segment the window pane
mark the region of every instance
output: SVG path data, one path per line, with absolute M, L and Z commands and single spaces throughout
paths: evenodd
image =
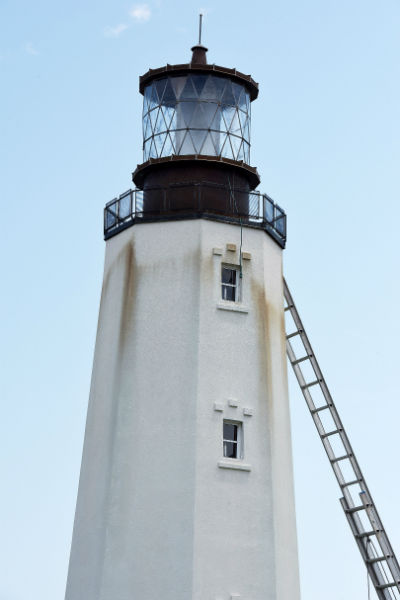
M 191 130 L 191 135 L 196 151 L 197 155 L 201 152 L 207 133 L 206 131 L 198 130 L 193 130 L 192 132 Z
M 240 109 L 246 112 L 248 111 L 248 102 L 247 100 L 248 94 L 245 90 L 244 88 L 243 88 L 238 101 L 238 106 L 239 104 Z
M 224 442 L 223 447 L 224 453 L 224 457 L 235 458 L 237 458 L 237 443 L 233 442 Z
M 217 96 L 217 90 L 215 81 L 215 77 L 211 76 L 208 76 L 205 84 L 202 90 L 201 95 L 201 99 L 210 100 L 220 100 Z
M 171 79 L 168 78 L 163 97 L 163 105 L 166 106 L 174 107 L 176 102 L 176 97 L 171 83 Z
M 236 285 L 236 271 L 237 270 L 224 267 L 222 269 L 222 283 L 228 283 L 232 285 Z
M 153 134 L 156 128 L 156 123 L 157 121 L 159 108 L 156 109 L 152 109 L 154 110 L 150 111 L 149 115 L 151 123 L 151 127 Z
M 222 299 L 224 300 L 236 302 L 236 288 L 232 286 L 226 285 L 222 285 Z
M 180 102 L 177 106 L 177 121 L 178 127 L 185 127 L 189 128 L 196 108 L 198 104 L 195 102 L 188 101 L 186 102 Z
M 143 139 L 146 140 L 151 134 L 152 133 L 150 120 L 147 114 L 143 119 Z
M 150 110 L 158 106 L 159 105 L 159 101 L 155 86 L 154 85 L 150 86 L 152 87 L 151 96 L 149 102 L 149 110 Z
M 178 76 L 180 77 L 172 77 L 171 80 L 171 85 L 173 89 L 176 99 L 179 99 L 186 82 L 187 77 L 182 76 Z
M 143 110 L 143 114 L 147 113 L 147 112 L 149 109 L 149 105 L 152 93 L 152 84 L 151 84 L 145 88 L 144 99 Z
M 198 74 L 192 78 L 194 86 L 196 90 L 199 97 L 201 96 L 202 92 L 207 80 L 207 76 L 205 75 L 198 75 Z
M 244 158 L 244 162 L 248 164 L 250 163 L 250 146 L 247 142 L 243 142 L 243 148 Z
M 221 77 L 215 77 L 214 81 L 216 90 L 216 96 L 219 101 L 220 101 L 223 95 L 224 90 L 226 82 L 225 78 Z
M 157 157 L 161 157 L 161 153 L 165 140 L 165 134 L 159 134 L 161 135 L 156 135 L 154 138 L 154 142 L 157 155 Z
M 242 85 L 236 83 L 232 83 L 232 89 L 235 99 L 235 103 L 238 104 L 239 102 L 240 97 L 244 89 Z
M 184 100 L 188 100 L 197 99 L 198 95 L 198 94 L 193 84 L 192 76 L 188 75 L 183 91 L 181 94 L 180 99 Z
M 226 135 L 225 138 L 224 144 L 221 150 L 221 156 L 234 160 L 234 157 L 232 147 L 229 139 L 229 135 Z
M 237 436 L 238 426 L 234 424 L 225 422 L 223 425 L 223 434 L 224 440 L 237 441 Z
M 224 105 L 235 105 L 235 98 L 232 89 L 232 82 L 229 80 L 227 80 L 221 102 Z
M 167 81 L 166 79 L 162 79 L 154 82 L 153 84 L 156 88 L 160 104 L 162 103 L 163 99 L 164 92 L 166 85 Z
M 230 135 L 230 139 L 232 147 L 234 154 L 235 159 L 237 159 L 239 152 L 241 144 L 241 138 L 234 135 Z

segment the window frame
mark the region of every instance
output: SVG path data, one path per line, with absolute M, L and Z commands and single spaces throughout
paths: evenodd
M 242 290 L 240 272 L 240 266 L 224 263 L 221 264 L 220 279 L 220 290 L 221 298 L 222 302 L 233 304 L 237 304 L 241 303 L 242 299 Z M 235 284 L 228 283 L 223 282 L 223 273 L 224 269 L 236 272 L 235 273 Z M 231 288 L 235 290 L 234 295 L 234 299 L 232 300 L 224 298 L 224 288 Z
M 223 419 L 222 444 L 222 455 L 224 459 L 233 460 L 242 460 L 244 456 L 243 429 L 243 422 L 230 419 Z M 225 425 L 232 425 L 237 427 L 237 440 L 225 438 Z M 225 453 L 225 442 L 236 444 L 236 457 L 227 456 Z

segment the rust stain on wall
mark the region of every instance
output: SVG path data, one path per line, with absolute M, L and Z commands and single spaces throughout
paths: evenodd
M 251 289 L 252 295 L 255 300 L 257 309 L 257 321 L 260 325 L 257 329 L 258 337 L 260 368 L 260 372 L 265 374 L 264 378 L 267 389 L 267 402 L 269 402 L 272 396 L 271 377 L 272 372 L 271 353 L 269 350 L 268 338 L 270 329 L 269 323 L 270 319 L 270 312 L 271 306 L 267 299 L 264 286 L 262 285 L 252 278 L 251 285 Z
M 138 281 L 138 270 L 136 266 L 134 243 L 133 239 L 125 245 L 118 257 L 123 263 L 123 282 L 121 314 L 119 336 L 119 351 L 122 352 L 127 338 L 127 333 L 133 324 L 135 299 Z
M 278 381 L 282 374 L 281 365 L 285 363 L 286 357 L 285 348 L 286 344 L 285 339 L 285 317 L 283 309 L 283 302 L 281 306 L 274 301 L 270 301 L 264 287 L 255 281 L 252 281 L 252 292 L 256 301 L 259 324 L 258 334 L 259 354 L 261 363 L 260 368 L 261 372 L 265 374 L 267 391 L 268 395 L 267 401 L 270 408 L 273 409 L 272 402 L 279 402 L 279 398 L 274 387 L 276 381 Z M 274 369 L 278 369 L 279 373 L 274 373 Z M 278 348 L 280 348 L 279 354 L 276 353 Z
M 104 273 L 104 277 L 102 286 L 101 297 L 105 296 L 108 290 L 110 279 L 110 269 L 108 269 L 107 272 Z

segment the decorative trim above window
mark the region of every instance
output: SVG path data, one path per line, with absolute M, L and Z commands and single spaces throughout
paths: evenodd
M 233 398 L 229 398 L 228 400 L 228 404 L 230 407 L 237 408 L 239 405 L 239 403 L 237 399 Z

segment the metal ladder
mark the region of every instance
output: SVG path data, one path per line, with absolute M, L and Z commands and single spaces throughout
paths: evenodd
M 294 330 L 286 334 L 286 348 L 287 354 L 329 460 L 343 495 L 340 501 L 378 597 L 381 600 L 400 600 L 400 568 L 363 476 L 360 468 L 316 358 L 285 280 L 284 281 L 285 312 L 289 311 L 294 324 Z M 308 372 L 307 376 L 302 370 L 306 366 Z

